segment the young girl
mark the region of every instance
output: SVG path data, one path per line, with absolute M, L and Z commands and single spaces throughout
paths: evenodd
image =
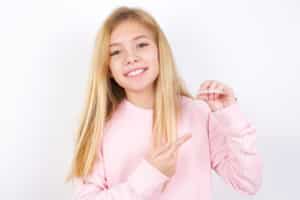
M 83 200 L 179 200 L 185 199 L 192 200 L 210 200 L 212 191 L 211 168 L 237 191 L 251 195 L 256 194 L 261 185 L 262 175 L 262 161 L 256 150 L 256 130 L 249 122 L 241 111 L 231 88 L 220 82 L 212 80 L 206 81 L 200 86 L 198 95 L 195 99 L 189 94 L 177 72 L 169 44 L 166 37 L 153 17 L 142 9 L 121 7 L 114 11 L 105 21 L 97 36 L 93 57 L 91 79 L 86 104 L 77 138 L 73 161 L 70 173 L 66 180 L 75 180 L 75 186 L 74 199 Z

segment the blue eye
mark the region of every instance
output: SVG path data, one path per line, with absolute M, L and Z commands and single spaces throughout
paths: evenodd
M 138 47 L 141 47 L 148 46 L 148 43 L 142 43 L 138 44 Z

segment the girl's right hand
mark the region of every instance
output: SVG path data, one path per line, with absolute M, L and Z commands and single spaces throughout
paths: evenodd
M 190 134 L 185 134 L 185 135 L 177 139 L 175 143 L 166 144 L 155 150 L 151 150 L 146 156 L 146 160 L 153 166 L 159 170 L 160 172 L 169 177 L 171 177 L 175 174 L 176 170 L 177 152 L 180 146 L 190 139 L 193 136 Z

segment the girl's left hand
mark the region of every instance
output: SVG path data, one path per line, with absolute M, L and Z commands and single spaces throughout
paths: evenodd
M 209 106 L 211 108 L 212 112 L 225 108 L 229 106 L 237 101 L 237 98 L 235 97 L 233 89 L 222 83 L 218 81 L 212 80 L 207 80 L 201 84 L 197 94 L 196 99 L 204 100 Z

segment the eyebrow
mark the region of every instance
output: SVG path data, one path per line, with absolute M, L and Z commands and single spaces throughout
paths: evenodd
M 139 35 L 135 37 L 131 40 L 137 40 L 141 38 L 149 38 L 145 35 Z M 111 43 L 109 46 L 119 45 L 121 43 Z

